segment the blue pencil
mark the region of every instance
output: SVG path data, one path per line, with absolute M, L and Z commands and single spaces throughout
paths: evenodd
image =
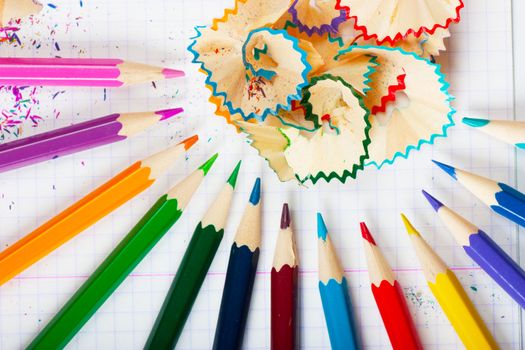
M 465 124 L 477 129 L 504 142 L 511 144 L 520 149 L 525 149 L 525 122 L 521 121 L 499 120 L 493 120 L 470 118 L 463 118 L 462 122 Z
M 525 309 L 525 271 L 492 240 L 487 234 L 465 219 L 444 205 L 439 201 L 425 191 L 422 192 L 445 225 L 453 235 L 456 240 L 463 248 L 467 254 L 473 260 L 518 303 Z
M 319 274 L 319 288 L 330 340 L 331 348 L 335 350 L 344 349 L 346 350 L 359 349 L 355 324 L 353 316 L 353 310 L 348 291 L 348 287 L 344 272 L 330 238 L 325 224 L 321 214 L 319 212 L 317 216 L 318 234 Z
M 506 184 L 497 182 L 490 179 L 479 176 L 437 161 L 433 160 L 433 162 L 477 197 L 493 210 L 497 213 L 518 224 L 525 227 L 525 195 Z
M 231 250 L 216 330 L 213 349 L 220 350 L 233 350 L 242 348 L 243 339 L 258 262 L 260 250 L 261 231 L 260 216 L 260 179 L 258 178 L 255 183 L 251 193 L 250 199 L 236 234 Z

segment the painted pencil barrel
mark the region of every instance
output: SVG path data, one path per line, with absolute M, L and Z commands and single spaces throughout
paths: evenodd
M 467 349 L 478 350 L 483 350 L 498 349 L 498 346 L 468 297 L 460 283 L 451 271 L 447 270 L 445 274 L 441 273 L 437 274 L 435 283 L 428 282 L 428 285 L 462 341 L 464 345 Z
M 101 118 L 99 118 L 96 123 L 92 120 L 56 130 L 25 138 L 10 142 L 0 145 L 0 172 L 7 171 L 74 153 L 91 148 L 96 147 L 126 139 L 126 137 L 118 135 L 119 131 L 122 127 L 121 123 L 116 122 L 121 114 L 114 114 Z
M 525 271 L 513 260 L 483 231 L 479 230 L 478 232 L 471 235 L 469 239 L 471 245 L 463 247 L 467 254 L 495 280 L 522 308 L 525 308 Z
M 78 234 L 150 186 L 155 181 L 149 178 L 150 169 L 146 167 L 141 167 L 141 162 L 137 162 L 56 216 L 23 238 L 0 253 L 0 285 L 6 282 Z
M 297 304 L 297 289 L 296 289 L 298 274 L 297 267 L 292 267 L 285 265 L 278 271 L 273 267 L 271 271 L 271 312 L 272 316 L 271 323 L 271 348 L 277 350 L 289 350 L 296 349 L 296 319 L 295 315 Z
M 107 88 L 116 87 L 122 87 L 125 83 L 121 81 L 112 79 L 52 79 L 40 78 L 36 79 L 26 78 L 0 78 L 0 85 L 19 86 L 44 86 L 67 87 L 109 87 Z
M 502 191 L 495 194 L 495 197 L 498 204 L 496 205 L 491 205 L 492 209 L 499 214 L 518 224 L 523 227 L 525 227 L 525 195 L 522 193 L 507 185 L 502 183 L 498 183 L 498 185 Z
M 115 79 L 119 77 L 120 73 L 119 69 L 115 65 L 114 67 L 94 66 L 20 66 L 16 65 L 10 66 L 4 66 L 0 65 L 0 76 L 3 78 L 15 78 L 20 79 L 24 78 L 37 79 L 48 79 L 52 80 L 69 79 L 92 79 L 95 77 L 98 79 Z
M 327 284 L 319 281 L 319 287 L 325 318 L 330 338 L 331 348 L 335 350 L 355 350 L 359 349 L 354 321 L 352 316 L 353 310 L 348 293 L 347 279 L 343 277 L 342 282 L 338 283 L 335 279 L 330 279 Z
M 391 343 L 394 350 L 423 349 L 406 303 L 404 295 L 398 282 L 396 280 L 393 285 L 384 280 L 377 288 L 373 283 L 371 288 Z
M 167 200 L 167 195 L 163 195 L 150 209 L 74 295 L 38 335 L 29 346 L 28 349 L 53 349 L 64 348 L 83 326 L 104 303 L 132 271 L 179 218 L 182 214 L 176 199 Z
M 92 58 L 30 58 L 8 57 L 0 57 L 0 66 L 36 66 L 89 66 L 101 66 L 112 67 L 125 62 L 120 59 Z
M 163 305 L 144 348 L 153 350 L 174 349 L 178 340 L 211 264 L 224 234 L 224 229 L 217 231 L 213 225 L 209 225 L 203 228 L 200 222 L 192 237 Z
M 214 341 L 213 350 L 230 350 L 241 349 L 243 341 L 244 334 L 256 272 L 259 255 L 259 247 L 252 252 L 248 247 L 244 245 L 239 248 L 235 242 L 231 249 L 227 272 Z

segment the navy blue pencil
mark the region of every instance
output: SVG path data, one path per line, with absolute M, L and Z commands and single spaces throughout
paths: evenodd
M 237 231 L 231 250 L 216 330 L 213 349 L 220 350 L 233 350 L 242 348 L 243 339 L 258 262 L 260 250 L 261 231 L 260 218 L 260 179 L 258 178 L 255 183 L 245 212 Z

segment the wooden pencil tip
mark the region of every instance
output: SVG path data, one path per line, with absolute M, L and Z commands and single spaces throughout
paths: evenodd
M 215 154 L 203 164 L 198 168 L 203 171 L 205 177 L 213 165 L 218 156 L 218 153 L 217 153 Z
M 451 166 L 440 162 L 435 160 L 433 160 L 431 161 L 457 181 L 456 169 L 455 168 Z
M 413 235 L 420 236 L 419 232 L 415 229 L 411 223 L 403 213 L 401 213 L 401 217 L 408 233 L 409 235 Z
M 443 206 L 444 206 L 442 203 L 427 192 L 424 190 L 422 190 L 423 195 L 424 195 L 427 200 L 431 205 L 436 212 Z
M 321 213 L 317 213 L 317 230 L 318 238 L 320 238 L 326 241 L 328 232 L 327 229 L 327 228 Z
M 374 245 L 376 245 L 376 243 L 367 226 L 365 222 L 361 222 L 360 225 L 362 236 L 362 237 L 370 243 Z
M 239 171 L 242 163 L 242 160 L 240 160 L 235 167 L 227 181 L 231 186 L 233 188 L 235 188 L 236 183 L 238 176 Z
M 254 184 L 249 200 L 251 204 L 255 206 L 255 205 L 259 204 L 260 198 L 260 189 L 261 179 L 259 178 L 257 178 Z
M 165 68 L 162 71 L 162 73 L 166 79 L 171 79 L 185 76 L 185 73 L 182 71 L 173 69 Z
M 183 112 L 184 111 L 183 108 L 179 107 L 178 108 L 159 110 L 154 113 L 161 116 L 161 119 L 158 121 L 163 121 Z
M 191 148 L 199 139 L 198 135 L 194 135 L 180 142 L 180 144 L 184 144 L 185 150 L 187 150 Z
M 465 117 L 462 120 L 463 123 L 467 125 L 475 128 L 480 127 L 482 127 L 488 124 L 489 124 L 490 121 L 486 119 L 481 119 Z
M 282 229 L 286 229 L 290 226 L 291 220 L 289 209 L 289 207 L 287 203 L 284 203 L 282 209 L 281 221 L 280 228 Z

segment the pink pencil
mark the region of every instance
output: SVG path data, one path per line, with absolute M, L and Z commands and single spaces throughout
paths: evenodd
M 132 84 L 165 79 L 171 79 L 184 76 L 184 72 L 177 70 L 124 61 L 119 59 L 82 59 L 60 58 L 0 58 L 0 85 L 21 86 L 79 86 L 102 87 L 118 87 Z

